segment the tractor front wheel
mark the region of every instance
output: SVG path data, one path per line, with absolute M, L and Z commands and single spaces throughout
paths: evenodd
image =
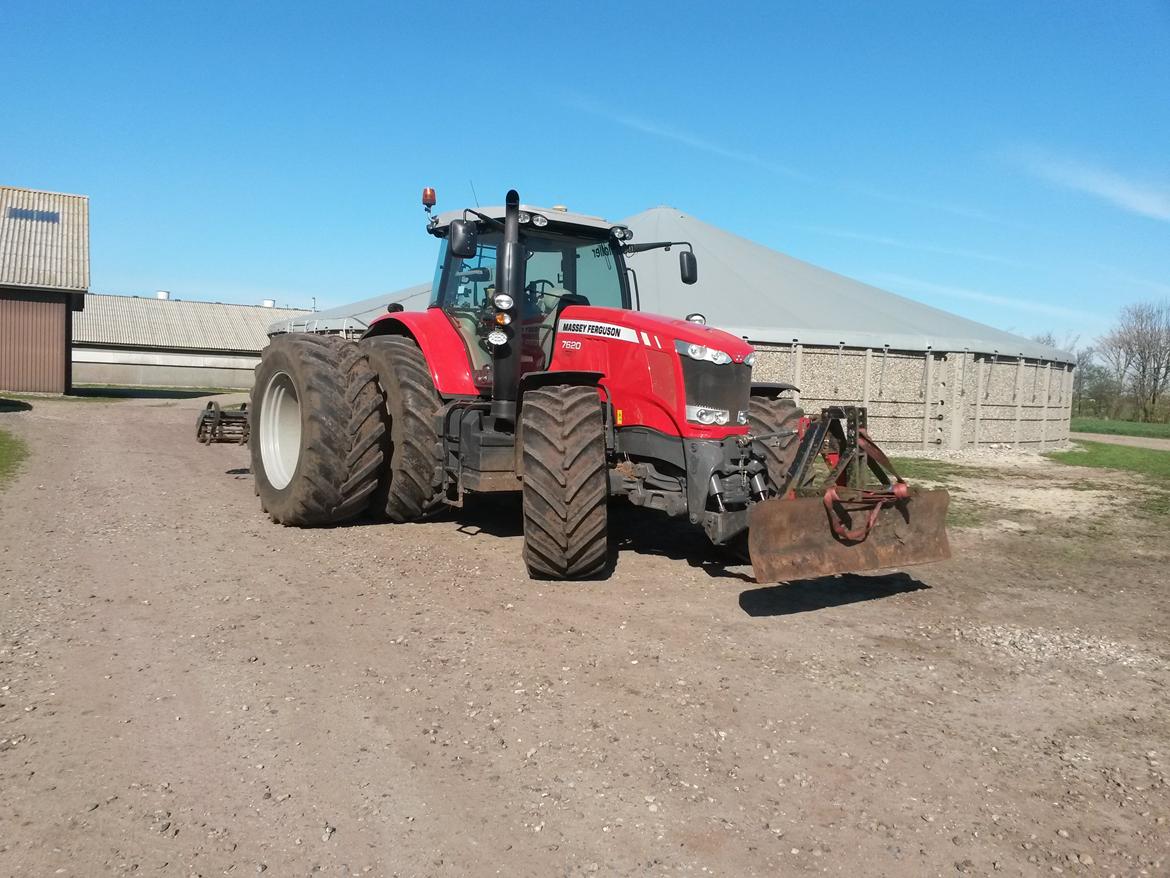
M 608 481 L 602 412 L 597 388 L 562 385 L 538 389 L 523 395 L 519 433 L 523 468 L 524 560 L 533 578 L 568 580 L 594 577 L 605 571 L 608 561 L 607 506 Z
M 377 485 L 383 458 L 381 442 L 385 429 L 379 412 L 382 402 L 374 373 L 354 343 L 336 336 L 294 334 L 279 336 L 265 348 L 256 371 L 249 412 L 252 469 L 262 508 L 278 523 L 296 526 L 317 526 L 340 523 L 364 512 Z
M 791 435 L 771 438 L 763 441 L 769 486 L 773 492 L 779 490 L 796 455 L 800 442 L 795 432 L 804 413 L 794 400 L 786 398 L 751 397 L 748 418 L 750 432 L 755 435 L 766 435 L 793 431 Z

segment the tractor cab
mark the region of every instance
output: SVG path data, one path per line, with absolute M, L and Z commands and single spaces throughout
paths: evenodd
M 506 344 L 519 344 L 519 375 L 550 368 L 557 317 L 567 305 L 578 304 L 627 309 L 632 305 L 621 243 L 632 235 L 629 230 L 598 218 L 521 204 L 518 216 L 521 273 L 517 281 L 518 296 L 505 294 L 500 277 L 500 253 L 503 247 L 505 207 L 453 212 L 433 218 L 428 230 L 441 239 L 430 306 L 442 310 L 459 334 L 467 350 L 474 384 L 485 393 L 493 386 L 493 361 Z

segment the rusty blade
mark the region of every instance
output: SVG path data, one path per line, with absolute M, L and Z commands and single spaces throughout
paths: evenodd
M 758 582 L 781 582 L 833 574 L 902 567 L 948 559 L 950 555 L 945 526 L 949 495 L 945 490 L 912 492 L 911 498 L 883 508 L 875 525 L 865 540 L 854 543 L 842 541 L 834 535 L 823 500 L 819 497 L 769 500 L 752 506 L 749 512 L 749 550 L 755 576 Z M 849 512 L 839 506 L 835 511 L 849 529 L 864 523 L 867 509 Z

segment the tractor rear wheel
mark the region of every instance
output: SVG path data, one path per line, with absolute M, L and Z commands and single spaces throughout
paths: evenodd
M 770 434 L 797 429 L 804 412 L 793 399 L 781 398 L 751 397 L 748 418 L 750 432 L 757 435 Z M 795 457 L 800 443 L 795 431 L 791 436 L 769 439 L 762 443 L 764 445 L 769 486 L 774 492 L 779 490 Z
M 377 375 L 385 403 L 388 432 L 383 440 L 383 449 L 388 465 L 384 467 L 380 484 L 372 504 L 373 511 L 397 523 L 418 521 L 441 505 L 441 494 L 437 477 L 440 464 L 440 440 L 436 423 L 441 404 L 426 361 L 415 341 L 401 336 L 376 336 L 362 341 L 359 346 Z
M 385 429 L 380 413 L 382 402 L 375 375 L 356 344 L 336 336 L 291 334 L 278 337 L 265 348 L 256 371 L 250 406 L 252 468 L 261 505 L 276 523 L 297 526 L 318 526 L 338 523 L 364 513 L 377 486 L 383 459 L 381 442 Z
M 563 385 L 532 390 L 524 395 L 521 408 L 519 436 L 523 468 L 524 560 L 533 578 L 561 580 L 580 579 L 599 575 L 608 564 L 607 502 L 608 482 L 602 410 L 596 388 Z

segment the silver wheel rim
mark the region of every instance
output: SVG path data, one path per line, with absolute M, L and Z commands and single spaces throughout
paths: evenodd
M 299 401 L 292 379 L 286 372 L 278 372 L 272 376 L 263 394 L 260 423 L 260 449 L 266 477 L 273 488 L 282 489 L 289 484 L 296 470 L 300 455 L 301 437 L 301 413 Z

